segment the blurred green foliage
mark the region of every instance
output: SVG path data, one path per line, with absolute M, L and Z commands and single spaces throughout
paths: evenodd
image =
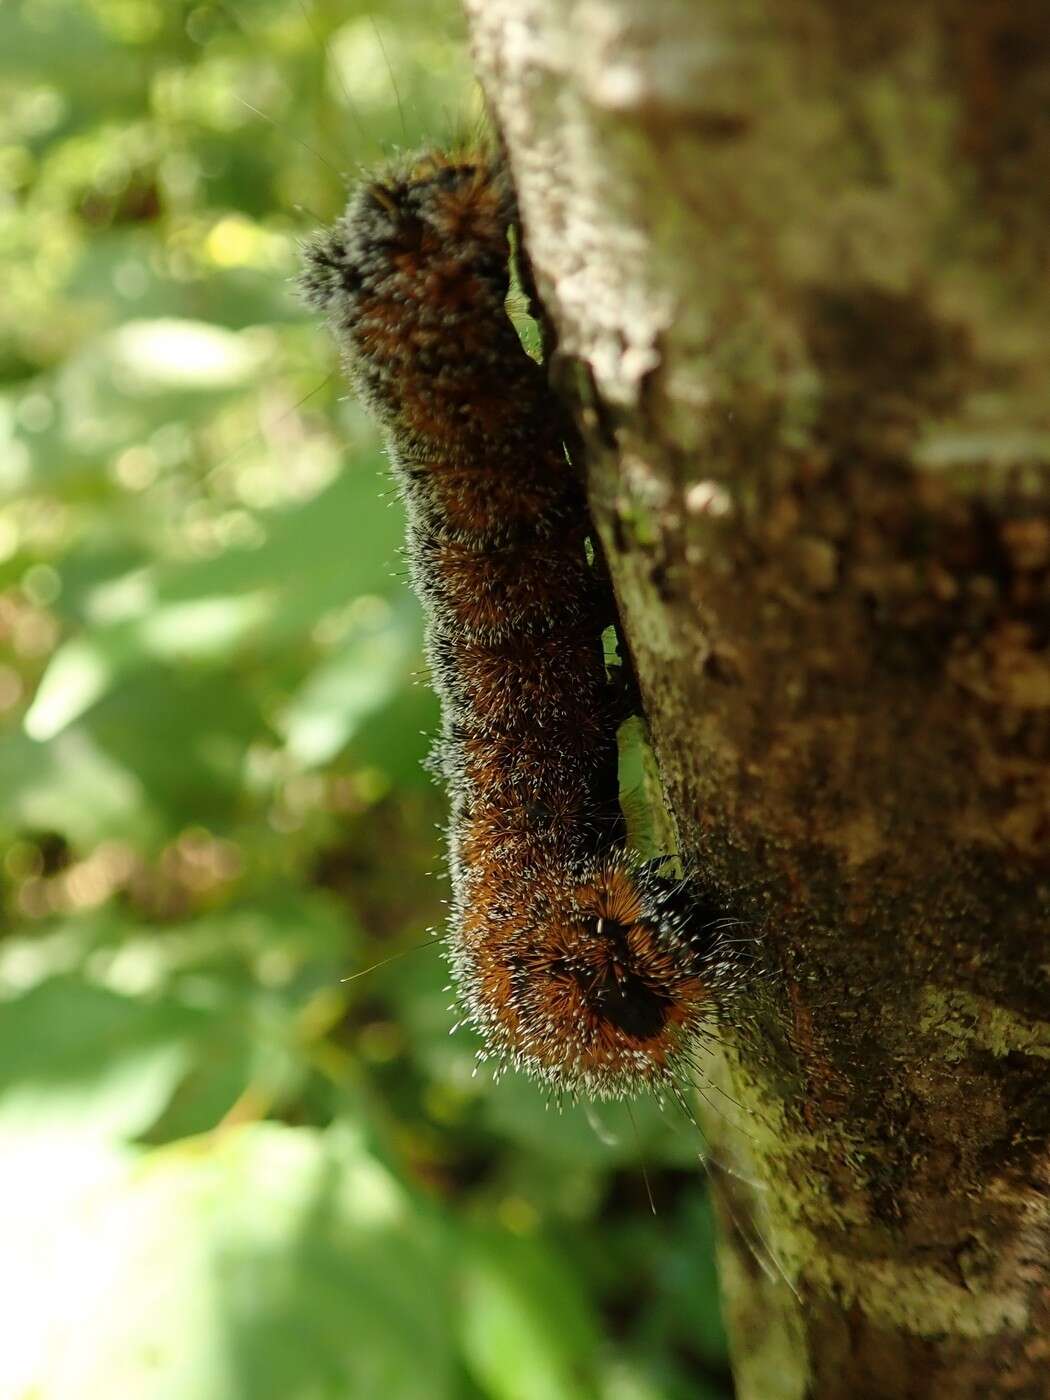
M 476 1076 L 469 1035 L 450 1036 L 444 966 L 426 929 L 441 922 L 441 798 L 419 769 L 437 713 L 420 671 L 420 615 L 399 574 L 400 515 L 372 429 L 342 391 L 330 343 L 294 296 L 299 239 L 338 212 L 357 166 L 455 127 L 476 110 L 453 6 L 390 4 L 374 15 L 345 0 L 10 0 L 0 11 L 0 492 L 0 755 L 3 923 L 0 945 L 0 1290 L 5 1327 L 0 1395 L 37 1400 L 340 1400 L 344 1397 L 651 1400 L 722 1395 L 725 1364 L 711 1261 L 710 1223 L 693 1129 L 656 1108 L 553 1111 L 529 1083 Z

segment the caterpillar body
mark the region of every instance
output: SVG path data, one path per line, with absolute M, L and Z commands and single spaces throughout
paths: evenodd
M 308 299 L 325 313 L 340 347 L 350 382 L 382 426 L 406 509 L 411 578 L 426 612 L 428 660 L 444 718 L 435 757 L 450 793 L 449 851 L 453 896 L 446 950 L 465 1013 L 482 1035 L 487 1054 L 535 1075 L 559 1093 L 608 1097 L 674 1086 L 686 1073 L 736 973 L 721 939 L 717 906 L 693 889 L 630 856 L 617 795 L 617 731 L 623 704 L 607 673 L 601 633 L 614 620 L 610 592 L 588 552 L 590 525 L 584 496 L 566 455 L 567 422 L 542 367 L 526 353 L 507 312 L 514 199 L 506 172 L 486 155 L 430 153 L 385 172 L 356 189 L 341 220 L 309 247 L 302 282 Z

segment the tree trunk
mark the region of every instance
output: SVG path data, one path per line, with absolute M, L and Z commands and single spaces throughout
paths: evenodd
M 704 865 L 761 933 L 755 985 L 710 1072 L 742 1108 L 705 1114 L 716 1152 L 742 1165 L 742 1178 L 719 1175 L 723 1282 L 739 1392 L 743 1397 L 1050 1396 L 1050 449 L 1050 9 L 1043 0 L 888 0 L 856 7 L 838 0 L 468 0 L 479 73 L 506 141 L 537 285 L 559 340 L 553 368 L 585 435 L 590 493 L 682 849 Z M 759 1269 L 760 1234 L 791 1285 Z

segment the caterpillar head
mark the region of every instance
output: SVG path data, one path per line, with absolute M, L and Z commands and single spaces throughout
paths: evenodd
M 473 1021 L 484 1037 L 488 1053 L 539 1078 L 560 1093 L 607 1098 L 668 1087 L 685 1074 L 699 1042 L 711 1032 L 718 1003 L 727 986 L 727 961 L 720 945 L 718 912 L 682 883 L 616 858 L 598 863 L 569 879 L 536 877 L 517 888 L 529 891 L 524 900 L 474 898 L 464 917 L 463 937 L 457 940 L 452 964 Z

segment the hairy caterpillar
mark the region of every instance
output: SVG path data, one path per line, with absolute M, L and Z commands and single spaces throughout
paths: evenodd
M 630 857 L 617 796 L 617 729 L 623 707 L 605 665 L 601 634 L 613 619 L 608 590 L 588 554 L 589 521 L 583 494 L 566 457 L 567 424 L 542 368 L 525 352 L 506 310 L 514 204 L 507 175 L 487 155 L 429 153 L 359 186 L 339 223 L 309 248 L 302 284 L 309 300 L 325 312 L 340 346 L 351 383 L 381 423 L 407 510 L 411 577 L 427 615 L 427 651 L 444 718 L 436 759 L 450 791 L 449 847 L 453 894 L 447 953 L 467 1017 L 480 1031 L 488 1054 L 524 1069 L 560 1092 L 608 1097 L 677 1084 L 736 975 L 722 941 L 717 909 L 693 889 Z

